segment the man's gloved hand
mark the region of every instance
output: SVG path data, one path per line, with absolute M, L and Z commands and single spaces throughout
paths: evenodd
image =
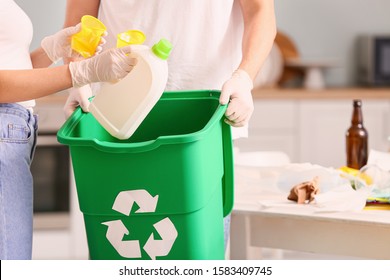
M 92 91 L 90 85 L 86 85 L 79 88 L 73 88 L 69 89 L 69 95 L 64 106 L 63 110 L 65 114 L 66 118 L 69 118 L 71 114 L 75 111 L 76 107 L 80 106 L 84 112 L 89 112 L 89 105 L 90 103 L 89 98 L 92 97 Z
M 82 58 L 78 53 L 73 51 L 71 47 L 71 36 L 81 31 L 81 22 L 75 26 L 69 27 L 61 30 L 53 35 L 45 37 L 41 42 L 41 46 L 46 53 L 50 59 L 54 63 L 63 58 Z M 100 43 L 96 50 L 95 55 L 100 53 L 102 50 L 102 46 L 107 41 L 103 38 L 108 34 L 104 33 Z
M 69 63 L 69 67 L 72 78 L 73 87 L 79 87 L 96 82 L 111 82 L 119 80 L 126 76 L 133 68 L 137 64 L 137 59 L 129 56 L 127 54 L 131 53 L 131 46 L 124 46 L 126 47 L 109 49 L 88 59 Z
M 253 100 L 251 92 L 253 88 L 253 84 L 252 80 L 248 74 L 245 70 L 237 69 L 233 74 L 231 78 L 224 83 L 221 94 L 220 99 L 220 104 L 224 105 L 228 103 L 228 107 L 225 113 L 226 118 L 225 122 L 235 127 L 241 127 L 247 124 L 252 114 L 254 109 Z

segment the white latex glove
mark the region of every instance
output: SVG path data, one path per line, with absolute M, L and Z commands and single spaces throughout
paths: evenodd
M 64 106 L 63 110 L 65 114 L 66 118 L 69 118 L 70 116 L 75 110 L 78 106 L 80 106 L 84 112 L 89 112 L 89 105 L 90 103 L 89 98 L 93 96 L 92 91 L 90 85 L 85 85 L 85 86 L 78 88 L 73 88 L 69 89 L 69 95 Z
M 62 58 L 72 57 L 71 38 L 72 35 L 80 32 L 81 28 L 80 22 L 78 25 L 70 27 L 63 29 L 56 33 L 50 36 L 45 37 L 41 42 L 41 46 L 49 57 L 51 61 L 56 62 Z
M 72 50 L 71 45 L 71 36 L 81 31 L 81 22 L 75 26 L 69 27 L 61 30 L 53 35 L 45 37 L 41 42 L 41 46 L 46 53 L 50 59 L 54 63 L 63 58 L 82 58 L 78 53 Z M 95 52 L 95 55 L 100 53 L 102 50 L 102 45 L 104 45 L 106 41 L 103 37 L 107 35 L 106 31 L 102 37 L 100 43 Z
M 131 46 L 127 46 L 120 48 L 112 48 L 105 51 L 100 54 L 85 60 L 70 62 L 69 67 L 72 78 L 73 87 L 79 87 L 96 82 L 111 82 L 120 80 L 130 72 L 137 63 L 137 59 L 126 55 L 131 52 Z
M 253 100 L 251 92 L 253 88 L 253 84 L 252 80 L 248 74 L 245 70 L 237 69 L 233 74 L 231 78 L 224 83 L 219 102 L 223 105 L 228 104 L 225 114 L 225 122 L 235 127 L 241 127 L 246 125 L 249 121 L 254 109 Z

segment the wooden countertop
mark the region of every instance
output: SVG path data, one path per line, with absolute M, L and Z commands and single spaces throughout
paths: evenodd
M 341 99 L 386 99 L 390 100 L 390 87 L 388 88 L 330 88 L 319 90 L 311 90 L 300 88 L 258 88 L 253 90 L 253 95 L 255 99 L 303 99 L 307 100 L 324 99 L 334 100 Z M 65 104 L 67 94 L 60 93 L 62 94 L 55 94 L 37 99 L 37 104 Z
M 290 88 L 292 89 L 284 88 L 259 88 L 253 90 L 253 95 L 255 99 L 328 99 L 332 100 L 341 99 L 390 99 L 390 87 L 388 88 L 330 88 L 318 90 L 311 90 L 300 88 Z

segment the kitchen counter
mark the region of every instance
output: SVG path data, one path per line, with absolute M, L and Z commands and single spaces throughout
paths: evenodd
M 355 88 L 331 88 L 316 90 L 312 90 L 301 88 L 258 88 L 253 90 L 253 95 L 255 99 L 305 99 L 309 100 L 324 99 L 328 100 L 353 99 L 390 99 L 390 88 L 367 88 L 357 87 Z M 65 104 L 68 94 L 60 93 L 36 99 L 37 105 L 50 104 Z
M 353 99 L 390 99 L 390 88 L 364 88 L 360 87 L 358 88 L 330 88 L 317 90 L 313 90 L 301 88 L 258 88 L 253 90 L 253 95 L 255 99 L 305 99 L 309 100 L 324 99 L 328 100 Z
M 250 137 L 236 140 L 235 144 L 242 152 L 267 151 L 283 151 L 290 157 L 292 162 L 312 162 L 324 166 L 331 166 L 338 167 L 345 164 L 345 131 L 350 126 L 352 110 L 352 99 L 359 99 L 363 101 L 364 126 L 369 131 L 369 149 L 384 151 L 389 150 L 389 143 L 387 139 L 390 134 L 390 88 L 332 88 L 317 90 L 311 90 L 300 88 L 289 89 L 267 88 L 253 90 L 254 100 L 254 111 L 250 121 L 249 132 Z

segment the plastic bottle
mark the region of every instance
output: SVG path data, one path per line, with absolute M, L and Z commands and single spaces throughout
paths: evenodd
M 113 136 L 119 139 L 128 139 L 135 131 L 162 95 L 166 85 L 168 77 L 168 70 L 167 59 L 172 48 L 171 44 L 167 39 L 162 39 L 151 48 L 144 45 L 133 45 L 131 54 L 129 55 L 136 57 L 138 61 L 136 65 L 128 75 L 117 83 L 104 83 L 101 88 L 92 101 L 89 107 L 90 111 L 100 124 Z
M 366 165 L 368 157 L 368 131 L 364 128 L 363 123 L 362 104 L 361 100 L 353 100 L 353 112 L 352 117 L 351 124 L 350 128 L 346 131 L 346 144 L 347 166 L 351 168 L 358 169 Z

